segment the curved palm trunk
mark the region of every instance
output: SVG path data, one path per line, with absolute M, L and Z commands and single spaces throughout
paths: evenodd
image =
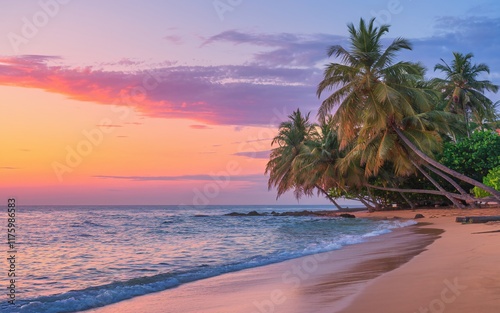
M 416 207 L 414 203 L 409 200 L 408 197 L 405 196 L 403 192 L 402 194 L 401 192 L 399 193 L 402 198 L 407 202 L 411 209 L 415 209 L 415 207 Z
M 366 206 L 369 211 L 374 211 L 377 209 L 361 197 L 356 200 L 358 200 L 364 205 Z
M 453 194 L 449 193 L 440 185 L 424 170 L 419 166 L 416 162 L 412 161 L 412 164 L 429 180 L 438 190 L 442 192 L 444 196 L 446 196 L 454 205 L 454 206 L 462 209 L 465 207 L 456 201 L 456 199 L 451 195 Z
M 424 164 L 425 167 L 436 174 L 440 176 L 451 184 L 460 194 L 464 195 L 468 195 L 468 194 L 461 186 L 448 176 L 431 165 L 429 164 Z
M 324 189 L 317 185 L 314 186 L 325 195 L 337 208 L 338 210 L 342 210 L 342 208 Z
M 384 187 L 376 186 L 368 184 L 366 184 L 363 186 L 379 190 L 386 191 L 396 192 L 407 193 L 413 193 L 428 194 L 444 196 L 443 192 L 436 190 L 416 189 L 404 189 L 396 188 Z M 461 195 L 451 193 L 452 196 L 457 199 L 464 200 L 466 199 L 466 197 Z
M 370 198 L 371 198 L 373 204 L 374 202 L 375 206 L 376 211 L 377 210 L 381 210 L 382 208 L 382 207 L 376 200 L 376 199 L 371 191 L 369 187 L 367 187 L 367 191 Z
M 445 166 L 426 155 L 421 151 L 404 135 L 400 129 L 399 130 L 394 124 L 392 127 L 398 136 L 416 155 L 429 164 L 451 176 L 473 185 L 486 191 L 490 193 L 498 201 L 500 201 L 500 192 L 491 187 L 488 186 L 475 180 L 457 172 Z
M 474 207 L 475 209 L 476 205 L 475 204 L 476 200 L 469 194 L 457 183 L 451 178 L 445 174 L 429 164 L 423 164 L 426 168 L 440 176 L 447 181 L 461 194 L 468 197 L 469 199 L 464 201 Z

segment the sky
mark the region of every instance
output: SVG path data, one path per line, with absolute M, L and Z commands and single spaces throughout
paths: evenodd
M 316 98 L 315 91 L 327 62 L 326 51 L 330 45 L 347 45 L 347 24 L 375 17 L 377 24 L 391 24 L 385 43 L 402 36 L 413 42 L 413 50 L 400 54 L 401 59 L 421 62 L 428 68 L 427 77 L 440 76 L 432 70 L 441 59 L 451 61 L 452 52 L 473 53 L 475 62 L 488 64 L 492 72 L 484 77 L 500 85 L 500 3 L 496 1 L 362 0 L 343 1 L 225 0 L 52 0 L 26 1 L 0 0 L 0 202 L 14 196 L 20 205 L 58 205 L 165 204 L 189 206 L 197 205 L 250 204 L 298 204 L 290 192 L 276 201 L 276 191 L 268 188 L 264 170 L 278 125 L 298 108 L 315 118 L 321 99 Z M 299 204 L 329 204 L 323 197 L 302 198 Z M 500 95 L 489 95 L 496 102 Z

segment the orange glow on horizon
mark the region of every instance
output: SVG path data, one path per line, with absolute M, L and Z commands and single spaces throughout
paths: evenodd
M 0 173 L 2 177 L 0 184 L 1 196 L 18 191 L 44 198 L 63 192 L 74 195 L 84 192 L 101 194 L 127 190 L 143 190 L 147 193 L 147 188 L 173 190 L 190 198 L 194 188 L 201 188 L 208 183 L 204 180 L 139 181 L 96 177 L 101 176 L 134 176 L 143 177 L 201 175 L 224 173 L 228 164 L 237 164 L 239 175 L 262 175 L 267 160 L 235 155 L 239 153 L 269 150 L 270 140 L 264 140 L 273 133 L 271 128 L 203 125 L 190 120 L 152 118 L 144 117 L 134 111 L 128 111 L 126 117 L 122 118 L 123 111 L 119 108 L 68 99 L 63 96 L 39 90 L 16 87 L 0 87 L 0 96 L 11 104 L 0 108 L 0 116 L 9 117 L 0 124 L 0 131 L 8 136 L 2 137 L 2 154 L 0 158 Z M 232 181 L 223 192 L 254 185 L 250 182 Z

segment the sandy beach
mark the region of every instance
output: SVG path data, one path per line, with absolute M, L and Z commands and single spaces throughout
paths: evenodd
M 428 250 L 415 257 L 409 262 L 397 269 L 369 282 L 365 288 L 356 297 L 350 306 L 341 312 L 383 312 L 388 313 L 395 312 L 448 312 L 461 313 L 471 312 L 492 313 L 500 311 L 500 231 L 500 223 L 496 222 L 485 224 L 462 224 L 454 222 L 457 216 L 467 216 L 500 215 L 500 209 L 452 210 L 439 209 L 435 210 L 417 210 L 427 218 L 419 220 L 433 224 L 426 227 L 435 227 L 445 230 L 442 237 L 429 246 Z M 416 212 L 406 211 L 389 213 L 390 212 L 370 213 L 369 216 L 391 216 L 412 217 Z
M 196 312 L 218 313 L 229 312 L 269 313 L 274 312 L 300 313 L 321 312 L 396 312 L 400 313 L 429 312 L 469 312 L 498 313 L 500 306 L 500 231 L 500 223 L 476 224 L 463 224 L 454 222 L 457 216 L 485 215 L 500 215 L 500 209 L 468 210 L 446 209 L 420 209 L 415 211 L 357 212 L 357 217 L 386 218 L 413 218 L 417 212 L 424 215 L 419 225 L 396 230 L 389 234 L 371 238 L 364 243 L 348 246 L 336 251 L 308 256 L 288 261 L 227 274 L 183 285 L 177 288 L 135 298 L 101 308 L 87 311 L 96 313 L 131 312 L 173 313 Z

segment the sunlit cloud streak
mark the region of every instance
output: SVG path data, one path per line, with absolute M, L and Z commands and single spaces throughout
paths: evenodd
M 269 159 L 270 153 L 269 149 L 265 151 L 258 151 L 240 152 L 234 153 L 233 155 L 237 156 L 241 156 L 258 159 Z
M 65 95 L 72 99 L 103 104 L 111 104 L 131 107 L 146 116 L 164 118 L 181 118 L 193 120 L 207 124 L 244 125 L 257 125 L 268 124 L 275 108 L 289 107 L 290 111 L 298 107 L 315 101 L 314 86 L 306 83 L 313 72 L 307 69 L 271 68 L 256 65 L 248 66 L 215 66 L 211 67 L 193 66 L 168 67 L 133 72 L 96 70 L 90 67 L 78 68 L 50 65 L 51 61 L 58 58 L 51 56 L 20 56 L 0 58 L 0 85 L 17 86 L 42 89 L 51 92 Z
M 107 179 L 113 179 L 135 181 L 213 181 L 215 176 L 216 175 L 212 175 L 201 174 L 199 175 L 191 175 L 169 176 L 119 176 L 103 175 L 99 175 L 93 176 L 94 178 Z M 262 181 L 268 179 L 262 174 L 252 174 L 248 175 L 239 175 L 229 176 L 226 178 L 230 181 L 242 181 L 251 182 Z
M 200 47 L 218 44 L 249 45 L 262 48 L 253 54 L 244 65 L 195 66 L 178 66 L 175 61 L 168 61 L 151 69 L 138 69 L 143 62 L 126 58 L 117 61 L 116 65 L 129 66 L 135 70 L 111 70 L 105 67 L 76 67 L 64 66 L 64 59 L 59 56 L 26 55 L 0 58 L 0 85 L 36 88 L 64 95 L 71 99 L 130 107 L 145 116 L 161 118 L 180 118 L 195 121 L 197 125 L 215 125 L 268 126 L 276 109 L 290 113 L 298 107 L 308 110 L 317 108 L 321 100 L 315 96 L 316 87 L 322 76 L 323 64 L 335 59 L 326 60 L 326 49 L 333 44 L 347 45 L 347 39 L 343 36 L 323 34 L 295 34 L 287 33 L 268 34 L 229 30 L 207 38 Z M 487 78 L 498 84 L 500 73 L 500 61 L 496 56 L 500 46 L 500 18 L 473 18 L 441 17 L 436 19 L 433 36 L 411 40 L 414 44 L 413 51 L 403 52 L 400 58 L 424 62 L 430 76 L 440 75 L 432 70 L 441 59 L 450 60 L 453 51 L 472 52 L 476 55 L 475 61 L 487 63 L 493 71 Z

